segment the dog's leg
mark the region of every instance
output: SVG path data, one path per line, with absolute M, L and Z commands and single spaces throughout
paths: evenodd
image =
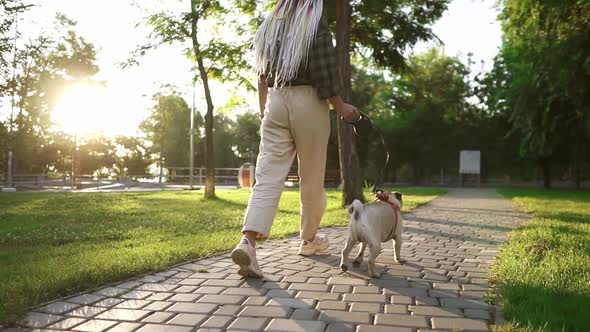
M 375 261 L 381 250 L 381 243 L 376 241 L 375 242 L 377 243 L 370 243 L 369 245 L 369 249 L 368 268 L 369 276 L 376 278 L 378 278 L 382 275 L 378 272 L 377 273 Z
M 359 251 L 356 257 L 353 262 L 353 266 L 360 266 L 360 265 L 363 259 L 364 253 L 364 252 L 367 246 L 367 243 L 365 242 L 361 242 L 361 246 Z
M 347 242 L 344 248 L 341 253 L 341 263 L 340 267 L 343 272 L 347 271 L 348 269 L 347 263 L 348 257 L 351 251 L 356 244 L 357 242 L 353 237 L 352 235 L 349 235 Z
M 392 241 L 393 241 L 394 258 L 396 262 L 400 263 L 404 263 L 405 261 L 405 259 L 401 258 L 401 252 L 402 242 L 401 235 L 395 235 Z

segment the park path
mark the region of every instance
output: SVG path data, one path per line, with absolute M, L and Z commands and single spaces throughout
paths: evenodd
M 367 278 L 366 263 L 343 274 L 339 269 L 339 255 L 347 236 L 347 227 L 325 229 L 331 240 L 331 246 L 325 254 L 307 258 L 296 255 L 299 239 L 294 237 L 266 242 L 258 247 L 259 261 L 266 275 L 265 280 L 244 280 L 238 275 L 228 253 L 175 266 L 166 271 L 152 274 L 51 303 L 28 314 L 25 322 L 32 328 L 84 331 L 208 331 L 241 330 L 296 331 L 396 331 L 459 330 L 487 331 L 501 316 L 501 310 L 491 307 L 484 300 L 488 282 L 488 270 L 502 243 L 507 240 L 507 234 L 527 218 L 525 214 L 515 211 L 510 201 L 502 198 L 491 189 L 451 189 L 449 193 L 404 216 L 404 242 L 401 256 L 408 260 L 404 265 L 394 264 L 391 245 L 387 244 L 377 261 L 386 271 L 380 279 Z

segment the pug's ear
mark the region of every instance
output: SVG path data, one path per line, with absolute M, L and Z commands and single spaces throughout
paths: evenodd
M 403 196 L 401 192 L 397 192 L 397 191 L 393 193 L 398 201 L 402 202 L 403 200 L 402 196 Z
M 354 212 L 354 208 L 351 204 L 348 208 L 348 213 L 351 214 Z

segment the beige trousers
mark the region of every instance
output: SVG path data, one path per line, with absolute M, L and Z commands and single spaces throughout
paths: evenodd
M 245 215 L 243 231 L 254 231 L 262 234 L 263 239 L 268 237 L 276 212 L 286 177 L 292 165 L 296 153 L 298 157 L 300 197 L 300 235 L 302 239 L 311 240 L 316 234 L 326 206 L 326 198 L 324 187 L 327 147 L 330 131 L 329 107 L 327 103 L 319 99 L 316 90 L 310 86 L 296 86 L 270 89 L 261 128 L 261 140 L 255 175 L 256 181 Z

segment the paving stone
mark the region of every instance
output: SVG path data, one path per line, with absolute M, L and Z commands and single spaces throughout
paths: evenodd
M 444 290 L 430 289 L 429 291 L 428 289 L 428 294 L 430 297 L 447 298 L 455 298 L 459 297 L 459 295 L 458 291 Z
M 434 306 L 439 306 L 439 299 L 434 297 L 416 297 L 415 299 L 416 305 L 421 306 L 419 305 Z
M 130 299 L 144 299 L 152 295 L 153 293 L 154 292 L 133 290 L 127 293 L 120 295 L 121 298 Z
M 223 328 L 227 326 L 234 318 L 231 316 L 211 316 L 200 326 L 203 328 Z
M 155 283 L 163 281 L 165 278 L 165 277 L 154 275 L 149 275 L 145 276 L 136 280 L 136 281 L 144 283 Z
M 397 288 L 388 289 L 384 289 L 384 294 L 398 295 L 402 296 L 419 297 L 423 297 L 427 296 L 427 290 L 422 288 L 415 288 L 411 287 L 407 288 L 403 287 L 395 287 Z
M 297 320 L 289 319 L 273 319 L 269 324 L 265 330 L 266 331 L 282 331 L 305 332 L 322 332 L 325 327 L 325 323 L 320 321 Z
M 399 296 L 395 295 L 391 297 L 391 303 L 396 304 L 413 304 L 413 302 L 412 297 L 408 296 Z
M 336 322 L 335 322 L 327 324 L 326 332 L 354 332 L 357 330 L 356 329 L 355 325 L 351 324 L 342 323 Z
M 484 320 L 490 321 L 490 314 L 488 310 L 478 309 L 465 309 L 464 312 L 465 316 L 468 318 Z
M 242 317 L 238 317 L 229 325 L 228 329 L 245 330 L 253 331 L 258 330 L 262 330 L 267 323 L 268 318 L 262 318 Z
M 177 302 L 195 302 L 195 300 L 202 296 L 199 294 L 186 293 L 182 294 L 177 294 L 171 297 L 168 301 Z
M 359 325 L 357 332 L 410 332 L 414 331 L 410 328 L 400 327 L 386 326 L 364 325 Z
M 290 318 L 290 319 L 299 320 L 316 320 L 317 316 L 318 316 L 319 312 L 313 309 L 295 309 Z
M 123 309 L 139 309 L 144 307 L 152 303 L 151 301 L 141 300 L 124 300 L 126 301 L 120 303 L 113 307 Z
M 313 284 L 299 283 L 294 283 L 289 286 L 289 290 L 311 291 L 321 292 L 325 291 L 329 291 L 330 286 L 326 285 Z
M 154 324 L 147 324 L 145 325 L 136 331 L 139 332 L 160 332 L 164 331 L 169 332 L 188 332 L 192 331 L 193 327 L 187 326 L 170 325 Z
M 425 328 L 429 327 L 427 321 L 425 317 L 418 316 L 414 316 L 395 314 L 376 314 L 375 317 L 375 325 L 388 325 L 408 327 L 417 328 Z
M 218 305 L 214 304 L 204 303 L 175 303 L 170 307 L 165 310 L 170 312 L 191 313 L 208 314 L 217 309 Z
M 463 291 L 461 292 L 460 293 L 460 297 L 464 298 L 477 299 L 481 299 L 485 297 L 487 293 L 486 291 Z
M 369 284 L 388 289 L 402 288 L 411 286 L 407 280 L 399 279 L 371 279 L 369 283 Z
M 343 299 L 344 301 L 351 302 L 378 302 L 383 303 L 387 301 L 387 297 L 385 295 L 381 294 L 344 294 Z
M 214 279 L 223 279 L 229 274 L 227 273 L 202 273 L 198 272 L 189 276 L 189 278 L 196 279 L 203 279 L 207 280 Z
M 301 291 L 296 294 L 295 298 L 304 298 L 320 300 L 335 300 L 339 299 L 340 295 L 340 294 L 336 293 L 324 292 L 313 292 Z
M 409 306 L 409 310 L 411 311 L 413 315 L 433 316 L 444 317 L 463 317 L 461 310 L 454 308 L 450 308 L 430 306 Z
M 240 305 L 220 305 L 216 311 L 213 313 L 216 315 L 220 315 L 235 316 L 241 309 L 242 311 L 242 306 Z
M 360 286 L 367 285 L 368 281 L 364 279 L 353 278 L 343 277 L 332 277 L 328 280 L 328 284 L 337 285 L 335 284 L 346 285 Z
M 162 301 L 167 299 L 174 295 L 176 293 L 166 292 L 159 292 L 153 294 L 144 300 L 153 301 Z
M 235 295 L 254 296 L 260 296 L 265 294 L 268 290 L 266 289 L 244 288 L 227 288 L 226 290 L 221 293 L 224 295 Z
M 488 325 L 484 321 L 464 318 L 440 318 L 436 317 L 432 319 L 432 327 L 435 329 L 448 329 L 459 330 L 482 331 L 489 331 Z
M 141 309 L 144 309 L 142 310 L 156 311 L 160 311 L 164 310 L 169 307 L 174 303 L 170 302 L 160 301 L 155 301 L 149 305 Z
M 143 325 L 139 323 L 124 322 L 116 325 L 108 330 L 108 332 L 129 332 L 134 331 Z
M 348 285 L 333 285 L 331 291 L 333 293 L 351 293 L 352 291 L 352 286 Z
M 454 290 L 459 291 L 461 288 L 459 284 L 453 283 L 435 283 L 437 282 L 433 283 L 433 287 L 434 289 L 447 290 Z
M 125 301 L 124 299 L 112 298 L 107 298 L 94 304 L 94 306 L 101 307 L 112 307 L 120 303 Z
M 232 287 L 237 287 L 243 284 L 243 280 L 227 280 L 229 279 L 222 280 L 218 280 L 215 279 L 211 280 L 207 280 L 201 285 L 206 286 L 213 286 Z
M 237 315 L 240 317 L 248 316 L 249 317 L 272 317 L 285 318 L 289 317 L 292 311 L 290 308 L 281 307 L 255 306 L 245 306 L 244 309 Z
M 107 308 L 103 307 L 84 306 L 72 311 L 71 311 L 66 314 L 68 316 L 78 317 L 89 318 L 97 315 L 107 310 Z
M 305 283 L 309 279 L 308 277 L 296 276 L 288 276 L 283 279 L 283 282 L 288 283 Z
M 127 289 L 131 289 L 139 286 L 143 284 L 140 282 L 132 281 L 128 281 L 130 282 L 126 282 L 115 285 L 114 287 Z
M 407 305 L 397 304 L 394 304 L 390 305 L 385 305 L 384 309 L 385 313 L 394 314 L 407 314 L 408 312 L 408 307 Z
M 91 294 L 83 294 L 66 300 L 69 302 L 83 305 L 87 305 L 95 303 L 100 301 L 106 298 L 106 296 Z
M 154 313 L 148 316 L 142 320 L 143 322 L 154 323 L 160 323 L 164 322 L 170 318 L 171 317 L 175 315 L 175 313 L 169 312 L 154 312 Z
M 225 287 L 209 286 L 205 286 L 203 287 L 199 287 L 198 289 L 194 290 L 194 293 L 203 294 L 220 294 L 223 290 L 227 289 Z
M 360 311 L 364 312 L 377 313 L 381 312 L 381 309 L 382 305 L 377 303 L 351 303 L 350 306 L 350 311 Z
M 82 323 L 87 321 L 87 319 L 83 318 L 67 318 L 65 319 L 60 321 L 56 323 L 49 326 L 48 325 L 48 329 L 56 329 L 61 330 L 70 329 Z
M 487 287 L 485 286 L 480 285 L 476 284 L 464 284 L 463 283 L 462 288 L 464 291 L 487 291 Z
M 201 303 L 205 303 L 228 304 L 239 304 L 244 301 L 245 297 L 244 296 L 230 295 L 213 295 L 207 294 L 200 298 L 197 302 Z
M 317 309 L 322 310 L 347 310 L 348 306 L 347 302 L 340 301 L 326 300 L 325 300 L 318 302 Z
M 86 322 L 73 328 L 74 331 L 92 332 L 96 332 L 103 331 L 113 326 L 118 323 L 116 321 L 102 320 L 93 319 Z
M 284 298 L 273 298 L 265 305 L 270 306 L 276 306 L 301 309 L 311 308 L 315 307 L 317 301 L 313 299 L 304 299 Z
M 290 285 L 290 283 L 286 282 L 280 282 L 268 281 L 270 282 L 265 282 L 262 284 L 262 288 L 265 289 L 287 289 Z
M 251 305 L 256 305 L 258 306 L 263 305 L 269 301 L 271 299 L 270 298 L 263 296 L 250 296 L 252 297 L 248 297 L 242 304 L 242 306 Z
M 208 316 L 204 314 L 196 314 L 180 313 L 168 321 L 167 324 L 176 325 L 196 326 L 207 319 Z
M 110 309 L 102 313 L 95 317 L 98 319 L 116 320 L 131 321 L 136 321 L 141 319 L 151 313 L 150 311 L 141 310 L 123 309 Z
M 80 307 L 80 304 L 77 304 L 65 302 L 55 302 L 41 308 L 42 311 L 52 314 L 62 314 Z
M 373 286 L 357 286 L 355 287 L 354 288 L 353 293 L 362 293 L 377 294 L 381 293 L 381 291 L 379 287 Z
M 178 281 L 178 283 L 176 284 L 188 287 L 196 287 L 202 284 L 207 280 L 204 279 L 185 279 Z M 179 293 L 179 289 L 182 287 L 180 287 L 174 290 Z
M 178 285 L 162 284 L 151 283 L 147 283 L 142 285 L 137 288 L 136 289 L 140 291 L 144 291 L 163 292 L 169 292 L 179 287 Z
M 439 301 L 441 301 L 441 306 L 446 307 L 456 308 L 477 309 L 485 309 L 489 308 L 489 304 L 482 301 L 484 300 L 463 299 L 447 298 L 443 298 Z
M 334 322 L 345 323 L 366 324 L 370 323 L 371 319 L 370 313 L 366 312 L 351 312 L 335 310 L 325 310 L 320 313 L 319 320 L 321 320 L 330 323 Z

